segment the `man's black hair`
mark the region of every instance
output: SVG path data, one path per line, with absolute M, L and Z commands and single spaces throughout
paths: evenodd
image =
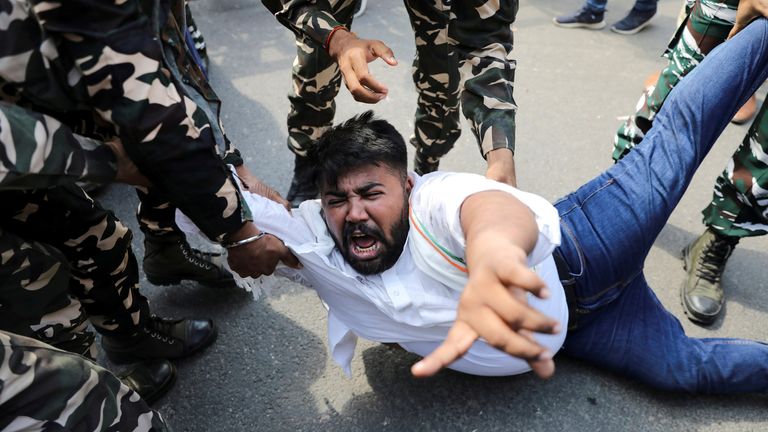
M 373 164 L 379 166 L 387 166 L 402 174 L 403 180 L 407 177 L 407 152 L 404 140 L 398 131 L 387 121 L 374 118 L 373 112 L 369 110 L 340 124 L 333 127 L 329 130 L 311 147 L 308 155 L 314 166 L 314 183 L 321 188 L 326 185 L 336 185 L 339 177 L 352 170 L 367 164 Z

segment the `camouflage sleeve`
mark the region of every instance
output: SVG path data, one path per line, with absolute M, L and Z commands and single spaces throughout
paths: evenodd
M 512 57 L 513 41 L 512 27 L 518 7 L 518 0 L 500 0 L 492 3 L 482 0 L 453 1 L 451 10 L 452 14 L 449 30 L 449 36 L 452 40 L 459 58 L 461 80 L 460 97 L 463 114 L 470 123 L 484 156 L 493 149 L 508 148 L 514 152 L 515 146 L 515 115 L 517 107 L 513 97 L 514 77 L 516 62 Z
M 75 59 L 78 72 L 87 89 L 88 104 L 104 119 L 115 126 L 129 156 L 153 184 L 171 196 L 175 204 L 191 218 L 209 238 L 219 241 L 227 234 L 236 231 L 250 216 L 242 202 L 242 196 L 232 180 L 216 145 L 217 128 L 211 126 L 214 115 L 193 100 L 188 86 L 164 62 L 162 43 L 173 44 L 156 37 L 152 26 L 169 22 L 169 12 L 163 10 L 151 20 L 141 11 L 138 0 L 116 0 L 109 2 L 90 0 L 70 0 L 66 2 L 32 0 L 38 19 L 46 33 L 55 38 L 59 51 Z
M 320 0 L 316 1 L 308 0 L 262 0 L 263 4 L 268 8 L 283 25 L 292 31 L 301 39 L 305 41 L 309 39 L 322 46 L 326 41 L 333 28 L 342 25 L 332 14 L 332 7 L 328 1 Z
M 75 180 L 86 180 L 101 183 L 107 183 L 114 180 L 116 173 L 116 164 L 114 155 L 110 149 L 96 141 L 73 134 L 69 128 L 49 116 L 33 112 L 17 106 L 0 102 L 0 190 L 46 188 L 58 184 Z
M 165 432 L 170 430 L 159 413 L 153 410 L 135 393 L 110 372 L 79 355 L 59 350 L 36 340 L 0 330 L 0 430 L 7 431 L 105 431 Z

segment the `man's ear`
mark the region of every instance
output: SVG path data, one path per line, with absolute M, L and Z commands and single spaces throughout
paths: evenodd
M 409 175 L 407 175 L 406 178 L 406 191 L 409 195 L 414 185 L 414 183 L 413 178 Z

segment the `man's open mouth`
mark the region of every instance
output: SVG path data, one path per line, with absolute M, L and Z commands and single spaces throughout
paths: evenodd
M 381 242 L 374 236 L 355 231 L 350 237 L 349 243 L 350 247 L 350 251 L 358 260 L 368 260 L 376 258 L 379 253 Z

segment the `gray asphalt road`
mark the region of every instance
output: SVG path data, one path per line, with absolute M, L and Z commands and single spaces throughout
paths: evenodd
M 257 303 L 243 292 L 211 290 L 189 283 L 174 287 L 154 287 L 142 277 L 142 288 L 157 312 L 173 316 L 213 316 L 220 328 L 219 342 L 200 355 L 180 363 L 178 385 L 157 406 L 177 431 L 402 431 L 571 430 L 578 431 L 651 430 L 754 431 L 768 429 L 766 399 L 758 396 L 710 397 L 660 393 L 581 363 L 558 357 L 556 377 L 546 382 L 529 375 L 506 378 L 478 378 L 447 372 L 427 381 L 414 381 L 407 371 L 415 357 L 366 342 L 359 344 L 350 379 L 331 361 L 326 346 L 324 310 L 314 293 L 284 281 Z M 518 104 L 517 166 L 520 186 L 554 200 L 609 167 L 612 138 L 620 120 L 634 108 L 644 76 L 664 65 L 660 55 L 673 30 L 680 1 L 663 1 L 652 25 L 636 36 L 619 36 L 608 31 L 566 30 L 553 27 L 551 17 L 578 8 L 579 0 L 522 0 L 514 40 L 518 65 L 515 94 Z M 212 82 L 224 101 L 224 125 L 254 172 L 285 194 L 290 180 L 293 157 L 285 147 L 287 100 L 294 49 L 291 35 L 255 0 L 200 0 L 191 4 L 208 41 L 212 62 Z M 663 302 L 690 333 L 699 336 L 737 336 L 767 340 L 768 294 L 765 272 L 768 238 L 746 239 L 736 251 L 723 278 L 729 301 L 724 318 L 708 329 L 700 328 L 684 320 L 677 292 L 684 274 L 677 253 L 702 230 L 699 212 L 710 200 L 712 182 L 746 132 L 747 126 L 730 126 L 702 168 L 647 259 L 647 277 Z M 409 75 L 414 43 L 404 7 L 394 0 L 370 1 L 367 13 L 356 21 L 355 30 L 361 35 L 386 41 L 395 51 L 401 65 L 392 68 L 376 63 L 373 72 L 389 86 L 391 97 L 373 108 L 407 135 L 411 131 L 415 97 Z M 442 165 L 443 169 L 482 172 L 484 166 L 471 135 L 467 131 Z M 130 187 L 111 186 L 100 198 L 138 233 L 133 215 L 136 199 Z M 338 100 L 338 121 L 369 107 L 356 104 L 344 90 Z M 609 24 L 621 18 L 631 6 L 630 0 L 614 0 L 606 16 Z M 140 233 L 134 241 L 138 256 L 143 254 Z

